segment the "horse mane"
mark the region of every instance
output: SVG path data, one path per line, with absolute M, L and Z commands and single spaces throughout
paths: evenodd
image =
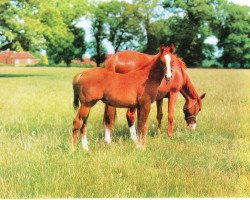
M 154 64 L 159 57 L 159 54 L 156 54 L 155 57 L 154 57 L 150 60 L 147 62 L 140 65 L 140 67 L 139 67 L 134 71 L 142 70 L 146 68 L 150 65 L 153 65 L 153 62 Z M 147 55 L 151 56 L 148 54 L 147 54 Z
M 186 68 L 186 63 L 181 59 L 183 58 L 181 58 L 177 55 L 176 54 L 172 54 L 176 60 L 178 60 L 179 63 L 181 68 L 185 70 L 187 67 Z
M 186 64 L 178 55 L 174 54 L 173 53 L 174 59 L 176 59 L 177 60 L 179 65 L 177 66 L 181 69 L 183 76 L 187 77 L 186 78 L 186 83 L 184 87 L 186 92 L 194 99 L 200 98 L 199 97 L 198 92 L 196 90 L 194 86 L 187 73 L 186 72 L 186 68 L 187 68 Z

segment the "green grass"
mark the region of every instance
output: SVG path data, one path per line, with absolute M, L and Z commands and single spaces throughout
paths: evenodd
M 72 84 L 72 77 L 83 69 L 77 68 L 24 68 L 0 67 L 0 74 L 0 198 L 48 198 L 109 197 L 250 197 L 250 71 L 244 70 L 188 69 L 191 78 L 200 94 L 206 91 L 207 95 L 203 102 L 203 108 L 199 116 L 197 129 L 194 133 L 187 130 L 182 111 L 184 100 L 180 94 L 176 108 L 174 126 L 174 138 L 171 142 L 165 134 L 157 137 L 156 130 L 156 107 L 154 103 L 150 116 L 149 131 L 146 151 L 138 150 L 129 138 L 129 133 L 126 122 L 125 109 L 119 109 L 111 147 L 105 145 L 102 139 L 103 130 L 102 121 L 104 106 L 100 101 L 91 111 L 88 123 L 88 137 L 91 150 L 87 153 L 82 150 L 79 141 L 77 150 L 73 153 L 70 147 L 72 122 L 74 115 L 72 104 L 73 97 Z M 164 100 L 164 116 L 163 127 L 167 126 L 167 100 Z

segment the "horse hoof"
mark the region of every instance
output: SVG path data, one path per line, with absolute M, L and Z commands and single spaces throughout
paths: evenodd
M 142 151 L 144 151 L 146 148 L 146 146 L 139 143 L 136 143 L 137 150 L 138 149 Z
M 108 140 L 104 139 L 105 144 L 107 145 L 111 145 L 111 140 Z

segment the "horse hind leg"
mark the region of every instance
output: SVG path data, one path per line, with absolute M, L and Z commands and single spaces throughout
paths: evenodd
M 73 149 L 75 148 L 77 141 L 77 134 L 80 128 L 81 139 L 82 141 L 82 146 L 85 150 L 89 150 L 88 145 L 86 133 L 87 129 L 87 121 L 90 109 L 90 107 L 84 106 L 82 105 L 79 110 L 73 122 L 72 140 Z
M 129 108 L 127 111 L 127 112 L 126 116 L 130 132 L 131 139 L 135 142 L 137 143 L 138 139 L 137 137 L 135 125 L 136 111 L 138 109 L 134 108 Z
M 111 144 L 112 138 L 111 140 L 111 135 L 115 121 L 116 113 L 116 108 L 108 105 L 106 104 L 105 103 L 105 108 L 104 117 L 103 121 L 105 129 L 104 134 L 104 140 L 107 144 Z

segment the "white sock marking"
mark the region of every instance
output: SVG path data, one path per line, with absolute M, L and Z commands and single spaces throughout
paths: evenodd
M 169 54 L 167 54 L 164 56 L 166 60 L 167 74 L 166 73 L 167 78 L 171 78 L 172 77 L 170 64 L 171 58 Z
M 104 139 L 107 144 L 111 144 L 111 133 L 110 129 L 105 126 L 105 128 Z
M 82 145 L 83 149 L 87 150 L 88 151 L 89 150 L 87 138 L 86 133 L 85 134 L 82 139 Z
M 137 142 L 138 141 L 136 133 L 135 125 L 133 125 L 129 128 L 130 132 L 131 138 L 134 142 Z

